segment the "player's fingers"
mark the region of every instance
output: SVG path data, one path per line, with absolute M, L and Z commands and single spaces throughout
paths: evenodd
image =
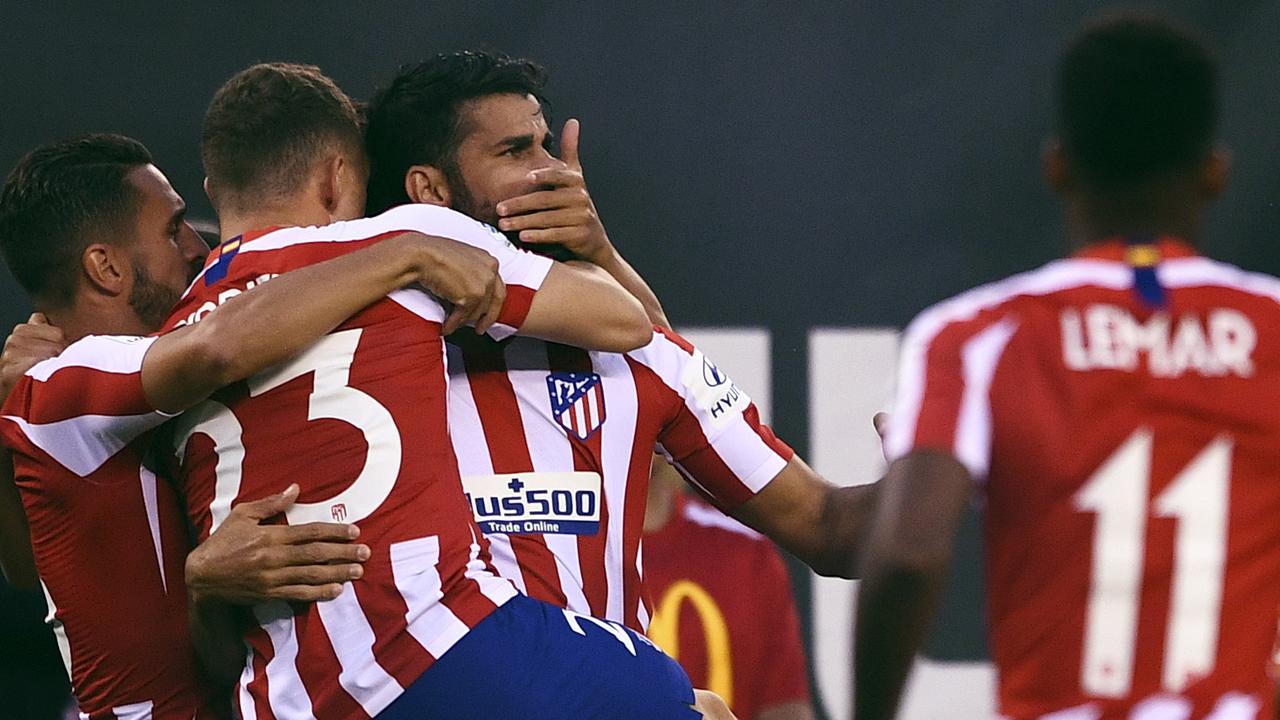
M 348 543 L 359 536 L 359 528 L 353 524 L 339 523 L 312 522 L 297 525 L 281 526 L 273 526 L 279 535 L 274 540 L 282 544 L 295 545 L 310 543 L 329 542 Z
M 299 487 L 296 483 L 290 485 L 282 492 L 256 500 L 238 504 L 230 513 L 256 521 L 265 519 L 281 513 L 295 502 L 300 491 Z
M 561 135 L 561 160 L 571 168 L 580 172 L 581 168 L 579 153 L 580 129 L 581 125 L 579 120 L 575 118 L 569 118 L 564 124 Z
M 282 556 L 284 566 L 330 565 L 362 563 L 369 559 L 371 552 L 369 546 L 346 543 L 317 542 L 287 547 Z
M 28 323 L 16 326 L 11 336 L 16 339 L 21 339 L 25 341 L 43 341 L 65 345 L 65 336 L 60 327 L 44 324 L 32 324 Z
M 494 284 L 484 312 L 475 325 L 476 332 L 482 334 L 487 332 L 497 321 L 500 316 L 505 297 L 505 287 L 500 281 Z
M 28 324 L 37 325 L 47 325 L 49 324 L 46 316 L 42 313 L 36 312 L 31 315 L 28 320 Z
M 316 602 L 332 600 L 340 596 L 343 591 L 343 585 L 335 583 L 321 585 L 287 585 L 274 588 L 267 594 L 277 600 L 295 602 Z
M 567 206 L 571 201 L 572 195 L 561 190 L 542 190 L 502 201 L 497 206 L 498 215 L 505 217 Z
M 499 223 L 500 230 L 508 231 L 517 231 L 586 225 L 592 220 L 590 208 L 583 206 L 536 212 L 512 217 L 502 218 Z
M 520 231 L 519 237 L 521 241 L 533 244 L 564 244 L 577 242 L 586 238 L 589 234 L 587 229 L 580 226 Z
M 578 170 L 565 167 L 550 167 L 532 171 L 529 175 L 530 180 L 536 185 L 549 187 L 551 189 L 570 189 L 585 190 L 585 181 L 582 173 Z
M 442 334 L 446 336 L 451 334 L 460 328 L 465 324 L 467 316 L 467 308 L 463 305 L 459 304 L 455 304 L 442 327 Z

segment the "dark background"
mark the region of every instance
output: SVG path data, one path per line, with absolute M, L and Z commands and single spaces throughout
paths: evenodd
M 257 60 L 315 62 L 359 99 L 401 64 L 436 52 L 477 46 L 535 58 L 550 68 L 555 129 L 570 114 L 583 120 L 582 155 L 590 188 L 613 239 L 655 287 L 677 325 L 762 325 L 774 333 L 774 424 L 802 453 L 806 453 L 806 337 L 813 325 L 900 327 L 924 306 L 959 290 L 1043 262 L 1062 250 L 1057 206 L 1039 179 L 1039 149 L 1050 129 L 1053 60 L 1066 35 L 1107 3 L 1058 0 L 981 0 L 843 3 L 505 3 L 471 0 L 457 3 L 207 3 L 185 9 L 175 2 L 4 4 L 0 9 L 0 168 L 6 169 L 35 144 L 86 131 L 116 131 L 142 139 L 199 216 L 211 212 L 201 190 L 198 139 L 202 113 L 211 94 L 232 73 Z M 1212 216 L 1208 253 L 1261 271 L 1280 272 L 1272 235 L 1279 222 L 1280 60 L 1275 53 L 1280 0 L 1185 1 L 1148 4 L 1200 27 L 1221 52 L 1224 94 L 1223 139 L 1234 149 L 1234 182 Z M 940 657 L 980 656 L 973 606 L 975 585 L 962 582 L 952 612 L 968 621 L 946 622 L 933 650 Z M 0 274 L 0 322 L 4 328 L 24 319 L 30 307 L 7 274 Z

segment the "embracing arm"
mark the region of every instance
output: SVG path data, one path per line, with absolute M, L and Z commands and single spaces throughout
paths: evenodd
M 532 301 L 529 312 L 520 330 L 521 334 L 577 347 L 612 352 L 628 352 L 649 343 L 653 335 L 652 325 L 639 301 L 601 269 L 561 263 L 554 263 Z
M 285 274 L 233 298 L 193 326 L 183 327 L 158 339 L 147 353 L 142 366 L 142 383 L 151 406 L 167 412 L 183 411 L 226 385 L 245 378 L 292 357 L 350 317 L 394 290 L 439 274 L 439 247 L 447 247 L 456 256 L 453 243 L 415 233 L 406 233 L 364 249 Z M 458 262 L 470 270 L 449 272 L 450 277 L 464 278 L 466 290 L 459 289 L 451 322 L 467 319 L 486 326 L 494 321 L 502 300 L 493 260 L 482 252 L 468 249 Z M 461 305 L 460 297 L 473 295 L 480 299 Z
M 882 496 L 873 518 L 868 547 L 864 552 L 862 584 L 859 589 L 855 636 L 855 717 L 862 720 L 893 719 L 916 654 L 927 636 L 949 569 L 955 534 L 972 494 L 973 483 L 969 472 L 953 457 L 943 452 L 913 452 L 894 463 L 883 481 Z
M 7 583 L 16 588 L 30 590 L 38 588 L 39 584 L 26 516 L 14 478 L 11 455 L 7 450 L 0 448 L 0 567 Z
M 757 494 L 732 512 L 738 520 L 764 534 L 821 575 L 856 578 L 862 552 L 865 548 L 881 482 L 853 487 L 839 487 L 822 478 L 798 456 L 793 456 L 781 472 Z

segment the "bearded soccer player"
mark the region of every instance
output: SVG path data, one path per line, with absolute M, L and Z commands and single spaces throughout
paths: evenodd
M 218 703 L 199 676 L 187 631 L 184 565 L 198 577 L 194 588 L 210 597 L 233 600 L 280 598 L 303 601 L 334 596 L 343 581 L 359 574 L 362 546 L 350 544 L 352 526 L 326 523 L 286 529 L 257 528 L 257 523 L 289 506 L 294 490 L 237 507 L 223 532 L 189 558 L 186 524 L 170 483 L 157 477 L 149 458 L 152 429 L 221 386 L 289 358 L 352 313 L 398 287 L 420 281 L 431 285 L 441 268 L 429 248 L 444 240 L 407 236 L 299 273 L 233 299 L 199 326 L 159 337 L 142 337 L 157 328 L 208 251 L 183 219 L 184 204 L 138 142 L 120 136 L 96 135 L 45 146 L 27 155 L 10 174 L 0 195 L 0 241 L 8 264 L 42 313 L 7 341 L 3 358 L 6 394 L 0 433 L 13 454 L 17 493 L 3 494 L 5 529 L 0 558 L 9 581 L 43 587 L 55 632 L 83 717 L 137 720 L 218 716 Z M 9 373 L 28 361 L 62 352 L 23 371 L 9 391 Z M 329 287 L 334 273 L 347 280 L 341 288 Z M 484 272 L 482 261 L 467 270 Z
M 975 489 L 984 497 L 990 640 L 999 679 L 999 714 L 1009 718 L 1269 718 L 1272 701 L 1267 669 L 1280 591 L 1280 484 L 1280 420 L 1272 399 L 1280 389 L 1280 280 L 1198 256 L 1203 215 L 1226 181 L 1226 158 L 1214 145 L 1218 106 L 1215 61 L 1197 38 L 1159 19 L 1124 14 L 1094 23 L 1068 45 L 1058 72 L 1058 139 L 1046 150 L 1046 175 L 1065 202 L 1070 257 L 943 302 L 919 315 L 905 333 L 898 395 L 885 442 L 891 464 L 875 520 L 858 605 L 855 697 L 859 720 L 893 717 L 908 670 L 938 600 L 957 524 Z
M 285 513 L 290 523 L 339 517 L 358 522 L 371 552 L 363 577 L 335 600 L 302 607 L 277 603 L 257 606 L 245 642 L 251 651 L 236 695 L 244 717 L 417 718 L 429 715 L 463 718 L 528 717 L 695 718 L 693 691 L 679 666 L 636 633 L 520 596 L 490 565 L 487 544 L 469 513 L 448 438 L 442 330 L 448 330 L 440 293 L 398 292 L 353 316 L 296 360 L 224 390 L 183 417 L 173 435 L 194 525 L 201 535 L 215 529 L 243 494 L 269 492 L 289 477 L 305 478 L 301 503 Z M 393 232 L 443 227 L 495 258 L 507 295 L 490 334 L 534 333 L 553 340 L 622 351 L 647 343 L 652 333 L 640 303 L 603 273 L 557 264 L 514 248 L 498 233 L 461 214 L 440 207 L 410 206 L 362 220 L 367 177 L 359 120 L 350 99 L 314 67 L 272 64 L 251 67 L 229 80 L 216 94 L 205 117 L 202 151 L 210 196 L 219 214 L 224 241 L 168 323 L 199 325 L 204 309 L 265 273 L 281 272 L 352 251 Z
M 696 489 L 824 574 L 852 576 L 860 532 L 875 488 L 836 488 L 818 476 L 761 422 L 753 402 L 714 363 L 676 333 L 660 327 L 648 345 L 628 353 L 590 352 L 559 344 L 519 338 L 502 343 L 456 337 L 449 347 L 450 430 L 475 518 L 491 539 L 497 570 L 532 597 L 644 631 L 651 611 L 642 583 L 640 549 L 651 457 L 657 445 Z M 534 63 L 478 52 L 462 52 L 405 67 L 369 104 L 367 142 L 371 155 L 370 204 L 374 210 L 411 202 L 453 207 L 499 227 L 528 248 L 551 250 L 606 270 L 644 302 L 655 322 L 666 325 L 656 298 L 609 241 L 585 186 L 577 150 L 579 123 L 565 123 L 562 158 L 555 158 L 539 95 L 546 73 Z

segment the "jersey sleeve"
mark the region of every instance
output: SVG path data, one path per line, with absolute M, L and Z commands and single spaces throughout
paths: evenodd
M 748 395 L 699 350 L 675 333 L 656 327 L 654 337 L 648 346 L 629 353 L 628 357 L 649 368 L 652 372 L 665 408 L 664 422 L 658 438 L 659 449 L 694 487 L 723 509 L 729 510 L 754 496 L 778 475 L 794 455 L 794 451 L 761 422 L 758 410 Z
M 89 336 L 72 344 L 60 355 L 35 365 L 18 381 L 1 410 L 0 432 L 6 445 L 17 452 L 32 453 L 38 450 L 81 478 L 90 475 L 133 440 L 172 417 L 151 406 L 143 391 L 141 372 L 144 356 L 157 338 L 125 336 Z
M 427 204 L 412 204 L 394 208 L 379 216 L 379 220 L 386 220 L 389 225 L 430 235 L 448 238 L 486 251 L 499 261 L 498 272 L 506 287 L 506 298 L 498 320 L 487 333 L 499 341 L 518 332 L 530 310 L 534 296 L 550 271 L 553 260 L 517 248 L 497 229 L 449 209 Z
M 891 463 L 913 451 L 928 450 L 949 453 L 965 466 L 975 480 L 985 480 L 990 465 L 992 425 L 990 392 L 997 366 L 1017 328 L 1017 320 L 997 308 L 983 311 L 969 310 L 953 301 L 928 310 L 912 322 L 905 333 L 899 361 L 898 384 L 884 444 L 886 458 Z

